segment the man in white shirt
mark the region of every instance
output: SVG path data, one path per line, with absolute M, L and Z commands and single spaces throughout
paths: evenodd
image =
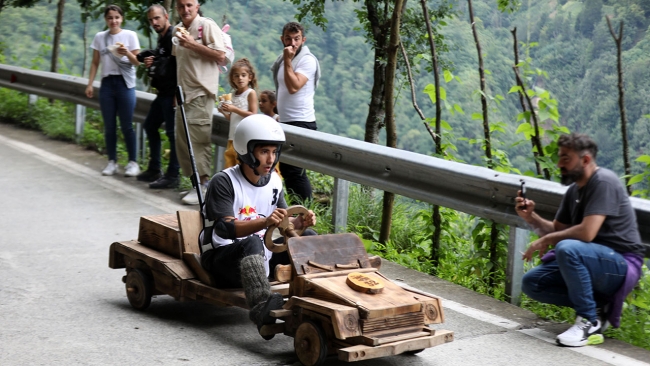
M 189 34 L 175 34 L 179 44 L 173 47 L 172 53 L 176 58 L 178 83 L 182 86 L 185 100 L 185 109 L 191 141 L 201 182 L 197 182 L 205 192 L 211 173 L 212 152 L 211 139 L 213 110 L 218 90 L 219 64 L 225 61 L 225 46 L 221 30 L 213 20 L 197 15 L 200 7 L 198 0 L 177 0 L 177 9 L 181 22 L 176 27 L 177 31 L 180 27 L 185 28 Z M 176 144 L 178 160 L 184 175 L 191 176 L 192 170 L 187 143 L 179 109 L 176 116 Z M 198 196 L 195 190 L 191 190 L 182 200 L 184 204 L 198 204 Z
M 302 25 L 296 22 L 290 22 L 284 26 L 281 39 L 285 49 L 273 65 L 272 69 L 277 95 L 277 105 L 280 122 L 304 128 L 317 130 L 314 106 L 314 96 L 320 76 L 320 67 L 317 59 L 304 44 L 306 39 Z M 312 191 L 310 182 L 306 174 L 305 169 L 280 162 L 280 170 L 285 182 L 286 187 L 289 193 L 295 194 L 304 201 L 312 198 Z

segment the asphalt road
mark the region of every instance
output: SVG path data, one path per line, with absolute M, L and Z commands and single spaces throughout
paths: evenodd
M 199 303 L 178 302 L 167 296 L 157 296 L 145 312 L 134 311 L 129 305 L 121 278 L 125 271 L 108 269 L 108 251 L 110 243 L 137 238 L 139 216 L 172 212 L 182 208 L 177 192 L 149 190 L 146 185 L 121 176 L 104 177 L 99 173 L 105 164 L 103 157 L 72 145 L 46 139 L 40 134 L 0 123 L 0 290 L 0 365 L 298 365 L 291 338 L 279 335 L 269 342 L 263 340 L 247 317 L 247 311 L 237 308 L 222 308 Z M 443 298 L 446 322 L 436 328 L 455 331 L 453 342 L 426 350 L 415 356 L 401 355 L 356 363 L 360 365 L 608 365 L 649 365 L 650 352 L 608 338 L 604 345 L 579 348 L 562 348 L 553 344 L 553 337 L 569 325 L 546 323 L 527 311 L 390 263 L 384 263 L 381 273 Z M 325 365 L 346 364 L 329 357 Z

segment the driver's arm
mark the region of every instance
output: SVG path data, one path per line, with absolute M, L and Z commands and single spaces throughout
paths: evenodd
M 232 223 L 234 227 L 235 238 L 228 238 L 233 239 L 250 235 L 266 228 L 270 226 L 279 224 L 287 214 L 286 210 L 281 208 L 276 208 L 270 216 L 266 217 L 262 217 L 254 220 L 246 221 L 236 220 L 232 216 L 222 218 L 227 223 Z

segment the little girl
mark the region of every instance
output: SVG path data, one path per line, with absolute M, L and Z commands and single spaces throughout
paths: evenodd
M 260 111 L 264 114 L 273 118 L 279 122 L 279 116 L 277 113 L 277 102 L 275 92 L 270 90 L 265 90 L 260 93 L 260 99 L 259 103 Z
M 257 81 L 255 71 L 252 65 L 248 59 L 242 58 L 234 63 L 231 67 L 229 74 L 229 82 L 231 86 L 235 91 L 235 95 L 232 98 L 232 104 L 221 104 L 219 110 L 230 122 L 229 136 L 226 150 L 224 154 L 225 164 L 224 169 L 237 165 L 237 154 L 233 146 L 234 133 L 237 126 L 242 119 L 258 112 L 258 100 L 255 90 L 257 87 Z

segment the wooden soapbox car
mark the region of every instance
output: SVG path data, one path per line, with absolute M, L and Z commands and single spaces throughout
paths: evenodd
M 441 323 L 445 320 L 440 299 L 412 288 L 399 286 L 380 274 L 378 268 L 381 262 L 379 257 L 370 259 L 360 239 L 355 234 L 339 234 L 299 237 L 287 219 L 277 227 L 285 238 L 286 245 L 274 244 L 269 238 L 265 238 L 266 245 L 274 252 L 288 250 L 292 267 L 284 267 L 284 273 L 276 270 L 276 277 L 285 280 L 270 283 L 272 291 L 282 294 L 286 300 L 284 307 L 271 313 L 277 320 L 275 324 L 263 326 L 259 332 L 267 340 L 280 333 L 294 338 L 294 347 L 299 360 L 306 365 L 317 365 L 323 362 L 328 354 L 337 354 L 340 360 L 351 362 L 405 353 L 417 353 L 424 349 L 453 341 L 453 331 L 431 329 L 427 325 Z M 213 281 L 200 265 L 198 236 L 202 227 L 201 217 L 199 211 L 178 211 L 176 215 L 170 214 L 141 217 L 138 240 L 113 243 L 110 248 L 109 268 L 126 268 L 126 274 L 123 278 L 129 303 L 136 309 L 143 310 L 150 305 L 152 295 L 166 294 L 180 301 L 196 300 L 222 306 L 235 306 L 248 309 L 242 289 L 218 289 L 212 286 Z M 289 209 L 289 214 L 306 211 L 302 206 L 295 206 Z

